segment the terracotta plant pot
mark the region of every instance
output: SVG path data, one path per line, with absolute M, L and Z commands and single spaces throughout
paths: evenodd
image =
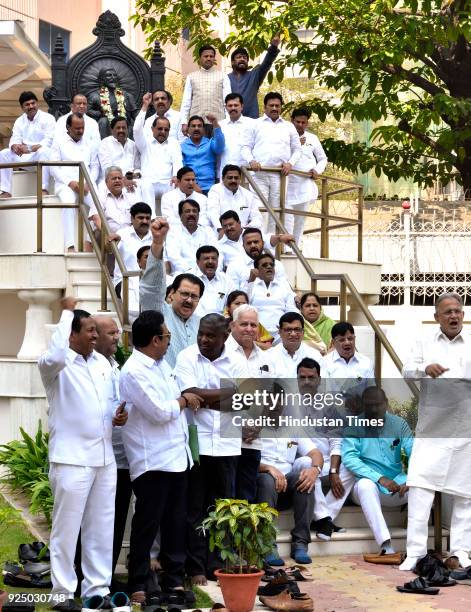
M 214 572 L 219 582 L 226 608 L 231 612 L 250 612 L 254 609 L 255 599 L 261 578 L 264 574 L 263 570 L 252 573 L 241 574 L 239 573 L 229 574 L 219 569 Z

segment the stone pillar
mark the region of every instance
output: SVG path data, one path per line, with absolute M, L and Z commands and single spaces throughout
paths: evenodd
M 347 312 L 347 321 L 351 323 L 354 326 L 369 326 L 368 322 L 362 311 L 360 309 L 356 302 L 350 294 L 347 294 L 347 301 L 349 308 Z M 361 296 L 366 306 L 376 305 L 379 302 L 380 296 L 378 295 L 363 295 Z
M 63 291 L 59 289 L 26 289 L 18 291 L 18 297 L 29 305 L 26 314 L 26 320 L 24 338 L 20 349 L 17 355 L 17 359 L 36 359 L 47 347 L 47 343 L 46 325 L 52 324 L 52 312 L 50 307 L 53 302 L 61 297 Z

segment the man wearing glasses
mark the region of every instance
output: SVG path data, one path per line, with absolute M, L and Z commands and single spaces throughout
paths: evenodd
M 171 341 L 165 356 L 167 362 L 173 369 L 178 353 L 189 346 L 195 344 L 199 325 L 199 318 L 194 312 L 204 291 L 204 284 L 198 277 L 189 273 L 180 274 L 176 276 L 172 284 L 172 304 L 165 303 L 165 273 L 162 256 L 164 243 L 169 227 L 167 221 L 162 218 L 157 218 L 151 223 L 152 243 L 145 272 L 141 280 L 140 289 L 141 311 L 156 310 L 163 313 L 168 330 L 171 334 Z

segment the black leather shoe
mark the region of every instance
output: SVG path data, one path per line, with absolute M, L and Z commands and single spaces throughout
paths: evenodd
M 74 600 L 75 599 L 67 599 L 66 601 L 62 602 L 59 603 L 53 606 L 52 610 L 54 610 L 62 612 L 80 612 L 81 610 L 81 606 L 77 604 Z

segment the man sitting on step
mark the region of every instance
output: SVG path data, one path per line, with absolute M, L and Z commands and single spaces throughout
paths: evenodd
M 409 426 L 404 419 L 388 412 L 388 400 L 383 390 L 378 387 L 368 387 L 362 394 L 362 416 L 371 421 L 369 427 L 352 427 L 347 432 L 349 436 L 342 441 L 342 459 L 345 466 L 355 475 L 357 479 L 352 491 L 353 500 L 362 507 L 366 519 L 380 548 L 378 555 L 364 555 L 365 560 L 375 563 L 390 564 L 399 564 L 402 556 L 394 551 L 391 540 L 391 535 L 380 507 L 395 507 L 407 503 L 408 489 L 402 462 L 402 449 L 409 458 L 412 449 L 413 435 Z
M 294 527 L 291 532 L 291 556 L 296 563 L 305 564 L 312 563 L 308 553 L 308 546 L 311 540 L 310 531 L 310 526 L 314 505 L 314 488 L 316 480 L 322 471 L 323 461 L 322 455 L 308 438 L 264 438 L 257 482 L 257 503 L 266 502 L 272 507 L 280 509 L 287 509 L 292 503 L 294 515 Z M 264 561 L 270 565 L 279 566 L 285 565 L 283 560 L 279 557 L 276 544 L 272 552 Z M 310 467 L 304 467 L 305 456 L 311 459 Z M 296 459 L 297 454 L 301 456 L 303 463 Z

